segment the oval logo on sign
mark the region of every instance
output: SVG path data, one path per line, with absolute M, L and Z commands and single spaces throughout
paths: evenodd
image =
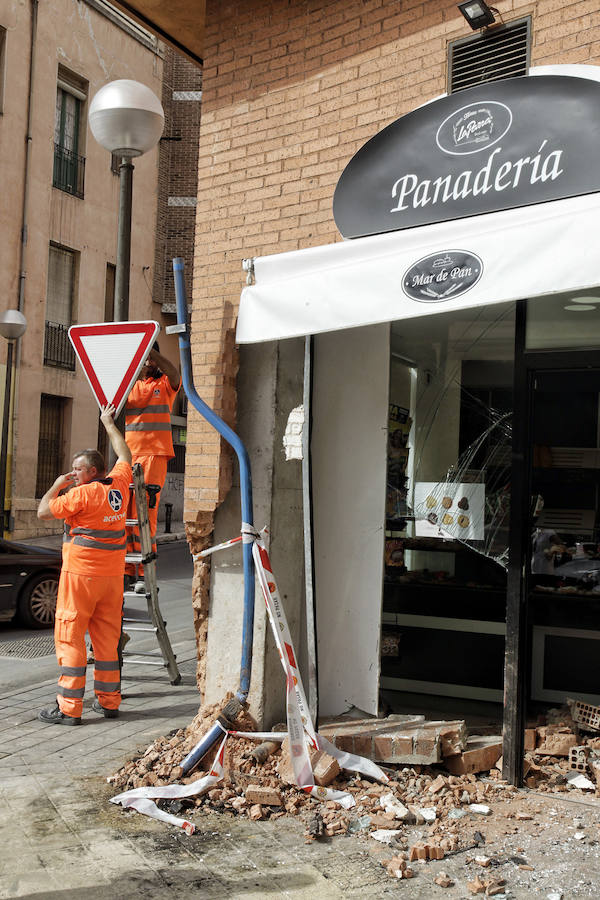
M 455 155 L 466 155 L 481 152 L 497 143 L 510 129 L 512 122 L 512 112 L 503 102 L 489 101 L 465 106 L 448 116 L 440 125 L 436 134 L 436 144 L 443 152 Z
M 404 273 L 401 287 L 410 298 L 420 302 L 429 303 L 449 301 L 458 297 L 470 290 L 480 279 L 483 269 L 482 261 L 477 255 L 463 250 L 449 250 L 427 256 L 419 260 Z

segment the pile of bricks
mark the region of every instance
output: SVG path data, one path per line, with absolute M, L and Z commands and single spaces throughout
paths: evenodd
M 473 841 L 473 828 L 505 803 L 518 802 L 518 790 L 502 781 L 501 739 L 494 735 L 468 735 L 463 721 L 426 721 L 423 716 L 390 716 L 384 719 L 347 719 L 322 725 L 318 732 L 343 751 L 371 758 L 382 766 L 390 779 L 385 785 L 341 769 L 337 760 L 324 751 L 311 751 L 311 761 L 316 784 L 347 792 L 354 798 L 354 806 L 347 811 L 333 801 L 317 801 L 296 787 L 288 740 L 261 743 L 230 734 L 226 748 L 224 779 L 205 794 L 182 801 L 157 801 L 166 810 L 178 814 L 182 804 L 245 816 L 254 821 L 288 815 L 301 817 L 306 824 L 305 839 L 309 842 L 350 833 L 391 846 L 392 856 L 381 861 L 389 875 L 401 880 L 415 876 L 415 869 L 480 845 Z M 581 788 L 586 783 L 600 795 L 600 734 L 583 734 L 567 708 L 549 711 L 544 720 L 530 724 L 525 733 L 525 782 L 531 788 L 559 792 Z M 200 762 L 200 769 L 182 778 L 181 761 L 210 727 L 224 703 L 201 709 L 189 727 L 155 741 L 145 752 L 109 780 L 119 789 L 150 785 L 194 782 L 210 769 L 216 747 Z M 477 876 L 465 884 L 470 893 L 494 896 L 506 890 L 502 879 Z M 503 813 L 521 826 L 534 818 L 527 809 L 519 808 Z M 454 881 L 444 871 L 436 871 L 435 883 L 442 887 L 451 887 Z M 490 856 L 473 856 L 470 863 L 488 869 Z M 239 728 L 255 730 L 253 720 L 247 715 Z M 274 730 L 286 730 L 280 723 Z M 584 781 L 572 781 L 572 775 Z

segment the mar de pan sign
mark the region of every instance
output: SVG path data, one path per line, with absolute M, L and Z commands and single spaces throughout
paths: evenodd
M 510 79 L 476 87 L 439 99 L 398 119 L 369 140 L 348 163 L 337 184 L 333 204 L 334 219 L 342 235 L 350 239 L 560 199 L 600 191 L 600 83 L 583 78 L 551 75 Z

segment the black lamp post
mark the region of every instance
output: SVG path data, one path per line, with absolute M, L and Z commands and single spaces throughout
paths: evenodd
M 90 105 L 88 118 L 91 131 L 98 143 L 113 154 L 121 157 L 119 172 L 120 181 L 114 306 L 113 321 L 127 321 L 129 317 L 129 303 L 133 172 L 132 158 L 146 153 L 158 143 L 164 127 L 164 112 L 159 99 L 147 86 L 133 80 L 121 79 L 106 84 L 96 93 Z M 116 423 L 123 432 L 125 415 L 122 411 Z M 116 461 L 111 447 L 109 453 L 109 463 Z
M 5 507 L 9 425 L 14 343 L 24 334 L 27 324 L 25 316 L 17 310 L 7 310 L 0 317 L 0 333 L 8 342 L 7 352 L 2 433 L 2 439 L 0 455 L 0 509 L 2 537 L 10 524 L 10 515 L 7 523 Z

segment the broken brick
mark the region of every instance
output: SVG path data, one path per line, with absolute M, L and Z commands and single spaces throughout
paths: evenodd
M 318 786 L 328 786 L 340 774 L 341 770 L 338 761 L 322 750 L 316 753 L 311 755 L 311 761 L 315 782 Z
M 276 806 L 282 806 L 283 800 L 280 790 L 256 784 L 252 784 L 247 787 L 245 791 L 245 795 L 246 801 L 252 804 L 260 804 Z
M 467 749 L 457 756 L 447 758 L 443 761 L 447 769 L 454 775 L 462 775 L 485 771 L 489 771 L 495 764 L 502 754 L 502 737 L 489 737 L 474 736 L 467 739 Z

